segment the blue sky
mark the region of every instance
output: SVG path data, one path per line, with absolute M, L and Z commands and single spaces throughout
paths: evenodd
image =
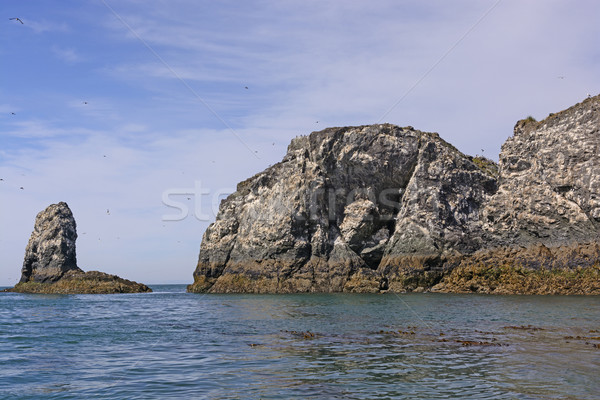
M 213 206 L 240 181 L 281 160 L 292 137 L 328 127 L 387 122 L 438 133 L 468 155 L 482 154 L 497 160 L 500 147 L 518 119 L 531 115 L 540 119 L 600 92 L 599 2 L 483 0 L 433 1 L 305 1 L 77 0 L 2 0 L 0 24 L 0 194 L 0 286 L 18 282 L 25 248 L 37 213 L 50 204 L 66 200 L 78 223 L 77 260 L 84 270 L 96 269 L 146 283 L 191 282 L 202 234 L 214 217 Z M 164 203 L 178 202 L 188 207 L 188 215 Z M 206 194 L 189 195 L 199 186 Z

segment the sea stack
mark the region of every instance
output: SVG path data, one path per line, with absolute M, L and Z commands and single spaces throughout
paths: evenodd
M 77 238 L 75 218 L 65 201 L 60 203 L 51 205 L 37 215 L 33 231 L 26 248 L 21 278 L 20 282 L 55 283 L 68 271 L 83 272 L 77 267 L 75 242 Z
M 254 293 L 424 291 L 541 294 L 600 294 L 600 95 L 539 121 L 530 118 L 517 122 L 513 135 L 502 147 L 499 164 L 485 158 L 465 155 L 435 134 L 388 124 L 331 128 L 293 139 L 283 160 L 237 185 L 237 191 L 221 203 L 218 215 L 203 236 L 193 284 L 187 288 L 192 292 L 250 292 Z
M 147 292 L 152 290 L 145 285 L 123 279 L 117 276 L 95 271 L 85 272 L 77 266 L 76 251 L 76 223 L 72 213 L 67 203 L 61 202 L 49 206 L 37 215 L 33 231 L 25 251 L 25 255 L 20 282 L 9 291 L 39 293 L 124 293 Z

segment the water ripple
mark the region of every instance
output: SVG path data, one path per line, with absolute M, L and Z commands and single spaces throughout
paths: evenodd
M 91 295 L 46 296 L 6 293 L 0 294 L 0 366 L 0 398 L 23 399 L 81 399 L 162 399 L 187 397 L 213 399 L 387 399 L 407 398 L 414 399 L 594 399 L 600 389 L 596 376 L 600 366 L 599 297 L 445 295 L 437 294 L 385 295 L 197 295 L 184 293 L 184 286 L 157 286 L 152 294 L 95 296 Z

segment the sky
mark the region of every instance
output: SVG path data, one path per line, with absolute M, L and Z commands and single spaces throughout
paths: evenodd
M 0 285 L 14 285 L 19 279 L 24 253 L 37 213 L 60 200 L 68 203 L 77 222 L 77 263 L 83 270 L 98 270 L 145 283 L 191 283 L 203 233 L 216 216 L 219 201 L 235 190 L 236 184 L 282 159 L 292 138 L 329 127 L 389 123 L 437 133 L 467 155 L 483 155 L 497 161 L 502 143 L 511 135 L 515 122 L 530 115 L 540 120 L 600 92 L 600 1 L 539 0 L 420 0 L 320 1 L 75 0 L 2 0 L 0 15 Z

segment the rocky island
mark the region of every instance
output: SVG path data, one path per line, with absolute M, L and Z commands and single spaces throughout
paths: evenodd
M 71 211 L 65 202 L 51 205 L 37 215 L 33 232 L 27 244 L 20 282 L 13 288 L 7 291 L 27 293 L 58 293 L 62 294 L 101 293 L 127 293 L 148 292 L 152 291 L 146 285 L 124 279 L 117 276 L 95 271 L 84 272 L 77 265 L 75 244 L 77 237 L 75 220 Z
M 216 220 L 205 232 L 190 292 L 257 293 L 423 291 L 538 294 L 600 294 L 600 96 L 596 96 L 538 122 L 531 117 L 516 123 L 513 136 L 502 146 L 498 164 L 486 158 L 466 156 L 436 134 L 388 124 L 326 129 L 293 139 L 283 160 L 238 185 L 237 190 L 221 203 Z

